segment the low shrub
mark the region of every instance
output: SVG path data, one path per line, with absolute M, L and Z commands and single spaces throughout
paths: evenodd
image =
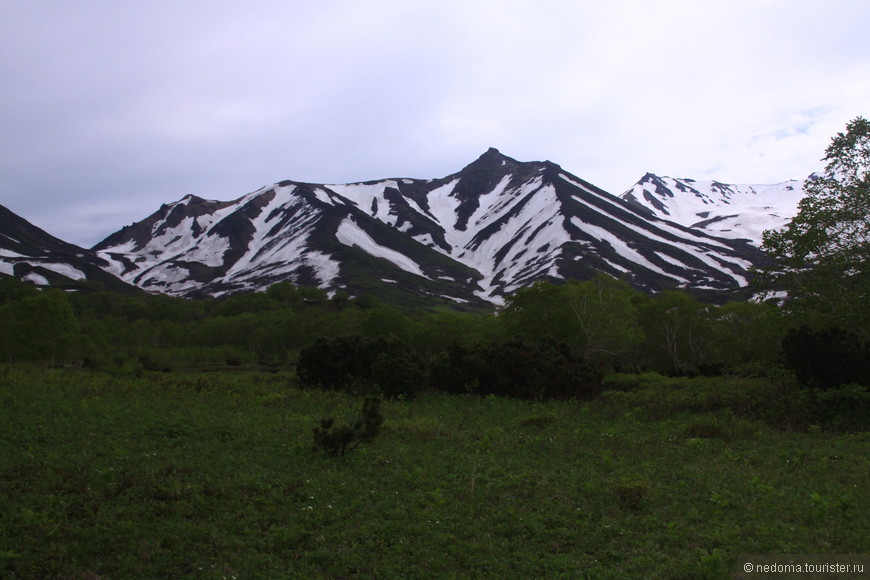
M 313 428 L 314 448 L 323 450 L 332 455 L 344 456 L 347 451 L 354 449 L 361 443 L 372 441 L 379 432 L 384 419 L 380 411 L 380 399 L 376 397 L 366 397 L 362 403 L 361 414 L 353 418 L 349 423 L 336 425 L 334 417 L 321 419 L 319 424 Z
M 613 487 L 620 504 L 632 510 L 639 510 L 642 506 L 645 499 L 647 497 L 650 486 L 649 482 L 645 480 L 636 478 L 621 478 L 614 483 Z
M 728 412 L 717 414 L 708 414 L 691 417 L 685 423 L 683 427 L 683 435 L 689 438 L 718 439 L 729 441 L 737 439 L 749 439 L 754 438 L 758 431 L 758 425 L 748 420 L 739 418 Z
M 423 441 L 440 440 L 444 440 L 452 436 L 453 433 L 440 421 L 434 418 L 428 417 L 417 417 L 392 421 L 386 425 L 390 431 L 405 434 L 413 439 Z
M 523 427 L 531 427 L 542 428 L 554 423 L 558 420 L 556 416 L 548 413 L 548 414 L 535 415 L 523 418 L 518 421 L 519 425 Z
M 866 430 L 868 426 L 868 417 L 870 417 L 870 390 L 867 386 L 853 383 L 843 385 L 825 390 L 817 390 L 813 392 L 817 418 L 828 427 L 834 430 Z
M 735 416 L 753 418 L 776 426 L 794 428 L 805 428 L 813 420 L 812 399 L 786 372 L 765 378 L 683 377 L 667 377 L 653 373 L 636 375 L 611 375 L 605 379 L 603 392 L 599 399 L 601 404 L 619 409 L 637 411 L 648 420 L 664 420 L 679 414 L 688 413 L 717 416 L 725 411 Z

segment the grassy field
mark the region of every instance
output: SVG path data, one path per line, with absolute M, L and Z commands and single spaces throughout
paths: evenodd
M 312 450 L 312 428 L 322 417 L 350 418 L 360 402 L 344 394 L 299 390 L 285 374 L 130 376 L 3 367 L 0 376 L 0 577 L 6 578 L 592 578 L 727 578 L 740 553 L 867 553 L 869 548 L 868 433 L 782 430 L 713 405 L 712 411 L 661 409 L 651 412 L 630 390 L 592 402 L 552 401 L 536 403 L 492 397 L 423 394 L 414 400 L 384 402 L 382 434 L 341 458 Z M 671 387 L 688 393 L 694 383 L 686 382 Z M 745 381 L 731 388 L 765 388 Z

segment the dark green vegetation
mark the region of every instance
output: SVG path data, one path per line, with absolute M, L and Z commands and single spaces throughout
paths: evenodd
M 867 386 L 854 383 L 843 355 L 860 365 L 868 347 L 855 334 L 805 329 L 772 305 L 744 303 L 710 306 L 679 292 L 645 296 L 618 281 L 603 277 L 559 286 L 539 284 L 517 294 L 499 315 L 446 312 L 404 312 L 376 303 L 280 284 L 263 293 L 215 301 L 188 301 L 144 295 L 40 293 L 12 280 L 2 280 L 0 335 L 6 365 L 0 372 L 0 576 L 12 578 L 185 578 L 630 577 L 725 578 L 739 553 L 834 553 L 867 551 Z M 831 343 L 840 357 L 804 355 Z
M 612 375 L 595 401 L 525 401 L 504 397 L 423 393 L 412 400 L 385 401 L 380 408 L 385 419 L 378 437 L 341 457 L 312 450 L 312 427 L 327 415 L 345 423 L 359 410 L 359 399 L 345 393 L 298 389 L 285 374 L 145 374 L 139 377 L 18 366 L 3 368 L 0 419 L 0 576 L 7 578 L 527 578 L 531 577 L 602 578 L 726 578 L 738 553 L 861 553 L 870 534 L 866 433 L 797 432 L 771 426 L 792 401 L 783 393 L 788 387 L 760 379 L 668 378 L 657 375 Z
M 870 209 L 870 121 L 860 116 L 848 123 L 845 131 L 835 135 L 825 153 L 826 171 L 807 183 L 797 216 L 781 231 L 765 231 L 763 248 L 775 261 L 774 265 L 762 271 L 758 281 L 759 287 L 787 289 L 790 297 L 783 306 L 793 315 L 802 318 L 812 325 L 825 325 L 839 327 L 856 333 L 866 340 L 870 338 Z
M 711 306 L 679 291 L 647 296 L 608 276 L 558 285 L 539 283 L 512 296 L 501 312 L 403 311 L 374 300 L 277 283 L 263 293 L 197 301 L 139 294 L 40 292 L 11 278 L 0 278 L 0 572 L 2 578 L 366 578 L 468 577 L 727 578 L 739 553 L 864 553 L 870 536 L 867 451 L 870 408 L 867 329 L 852 323 L 868 314 L 862 297 L 866 260 L 827 275 L 845 277 L 845 303 L 855 316 L 818 308 L 800 288 L 784 304 L 742 302 Z M 778 277 L 785 287 L 804 276 Z

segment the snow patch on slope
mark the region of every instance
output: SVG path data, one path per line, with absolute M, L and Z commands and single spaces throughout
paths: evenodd
M 685 227 L 694 228 L 707 232 L 711 235 L 732 239 L 747 239 L 757 246 L 761 243 L 763 231 L 781 229 L 797 214 L 799 201 L 804 197 L 803 181 L 793 180 L 771 185 L 736 185 L 717 182 L 648 175 L 620 197 L 636 201 L 651 211 L 656 217 L 677 223 Z
M 350 247 L 356 246 L 373 256 L 385 259 L 407 272 L 423 277 L 426 277 L 420 267 L 410 258 L 396 251 L 378 244 L 351 218 L 346 218 L 339 226 L 336 232 L 336 237 L 341 243 Z
M 38 286 L 49 286 L 49 281 L 45 277 L 35 272 L 31 272 L 21 278 L 21 280 L 31 283 Z
M 84 280 L 88 277 L 81 271 L 68 264 L 60 263 L 28 262 L 33 266 L 38 266 L 54 272 L 73 280 Z
M 361 183 L 341 185 L 329 185 L 330 189 L 336 193 L 350 200 L 361 209 L 373 217 L 391 226 L 395 226 L 398 217 L 390 212 L 391 206 L 383 194 L 387 188 L 398 189 L 396 181 L 389 180 L 372 184 Z

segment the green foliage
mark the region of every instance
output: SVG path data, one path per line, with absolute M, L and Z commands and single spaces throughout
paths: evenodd
M 730 372 L 757 374 L 763 374 L 766 368 L 770 368 L 779 362 L 779 345 L 782 334 L 781 321 L 777 308 L 769 303 L 741 302 L 730 302 L 715 309 L 708 320 L 712 331 L 712 343 L 707 364 L 718 365 Z
M 616 374 L 607 376 L 603 383 L 603 392 L 598 404 L 635 412 L 651 420 L 662 420 L 687 413 L 704 417 L 700 422 L 716 423 L 722 432 L 749 434 L 755 427 L 748 424 L 735 424 L 743 419 L 758 420 L 774 426 L 786 426 L 806 429 L 813 420 L 813 402 L 809 394 L 787 378 L 665 377 L 654 372 L 640 375 Z
M 382 304 L 363 307 L 359 299 L 327 300 L 322 291 L 307 290 L 285 282 L 274 285 L 265 292 L 235 295 L 222 300 L 186 300 L 158 295 L 125 295 L 102 292 L 64 294 L 39 291 L 13 280 L 0 290 L 0 352 L 6 361 L 34 361 L 50 365 L 82 365 L 114 371 L 136 367 L 154 371 L 268 369 L 274 371 L 292 369 L 300 353 L 321 338 L 327 341 L 356 336 L 380 347 L 361 349 L 367 353 L 362 369 L 345 369 L 350 363 L 340 363 L 330 371 L 330 357 L 312 385 L 323 379 L 328 388 L 369 388 L 376 384 L 388 398 L 414 394 L 425 386 L 462 392 L 482 383 L 493 392 L 514 392 L 523 397 L 537 397 L 541 389 L 569 397 L 570 388 L 547 388 L 546 382 L 560 365 L 565 372 L 553 379 L 568 381 L 577 360 L 584 361 L 577 388 L 587 397 L 597 379 L 586 371 L 655 369 L 661 372 L 693 373 L 717 370 L 754 373 L 775 364 L 781 329 L 770 305 L 734 304 L 718 307 L 700 303 L 685 294 L 671 313 L 673 297 L 647 297 L 605 274 L 587 281 L 553 285 L 541 282 L 508 298 L 509 306 L 501 313 L 463 313 L 451 310 L 406 312 Z M 550 362 L 518 365 L 531 382 L 523 387 L 511 378 L 479 379 L 484 368 L 512 356 L 516 339 L 531 345 L 533 357 Z M 467 350 L 467 363 L 481 368 L 471 371 L 462 364 L 457 372 L 442 373 L 444 361 L 451 359 L 452 342 Z M 559 360 L 565 357 L 542 345 L 548 337 L 568 346 L 575 362 L 565 366 Z M 439 369 L 445 381 L 428 381 L 429 369 Z M 52 303 L 59 316 L 49 315 L 43 304 Z M 519 348 L 520 359 L 529 353 Z
M 64 292 L 52 289 L 16 300 L 8 301 L 0 307 L 0 344 L 9 362 L 22 361 L 31 361 L 44 363 L 50 365 L 63 364 L 71 355 L 78 336 L 78 325 L 72 308 Z
M 644 304 L 642 308 L 641 319 L 645 334 L 646 342 L 644 350 L 646 357 L 645 366 L 653 370 L 679 375 L 689 375 L 698 374 L 704 366 L 715 362 L 714 347 L 716 336 L 713 330 L 713 323 L 717 310 L 715 306 L 700 303 L 684 292 L 676 291 L 666 291 L 655 296 Z
M 329 390 L 350 390 L 360 387 L 368 388 L 379 387 L 385 396 L 390 398 L 405 395 L 412 396 L 425 385 L 425 373 L 421 359 L 407 343 L 391 336 L 373 339 L 355 335 L 330 338 L 322 337 L 300 352 L 297 365 L 297 374 L 302 385 L 323 388 Z
M 528 340 L 520 336 L 510 339 L 476 343 L 467 347 L 453 343 L 447 352 L 434 362 L 431 373 L 433 389 L 454 393 L 463 393 L 472 391 L 482 394 L 492 394 L 526 399 L 561 398 L 588 398 L 597 393 L 601 378 L 600 372 L 582 359 L 573 355 L 568 346 L 550 339 Z
M 407 342 L 411 333 L 411 322 L 408 316 L 393 308 L 381 307 L 368 309 L 361 317 L 361 330 L 363 335 L 369 338 L 377 338 L 393 336 Z
M 274 284 L 267 288 L 266 295 L 273 300 L 280 302 L 291 304 L 297 304 L 301 302 L 303 298 L 300 289 L 289 282 L 282 282 Z
M 763 247 L 777 263 L 761 272 L 759 284 L 769 292 L 784 288 L 789 294 L 784 308 L 795 317 L 819 326 L 837 326 L 857 333 L 867 339 L 870 326 L 870 314 L 866 305 L 870 299 L 870 151 L 870 122 L 861 116 L 848 123 L 846 132 L 837 134 L 827 149 L 824 159 L 827 163 L 825 175 L 807 182 L 798 213 L 784 230 L 764 232 Z
M 423 389 L 427 381 L 427 372 L 424 364 L 418 355 L 412 350 L 404 346 L 397 346 L 405 343 L 391 344 L 390 340 L 382 339 L 377 342 L 387 345 L 385 349 L 377 354 L 370 368 L 370 380 L 386 398 L 391 399 L 406 396 L 413 396 L 418 392 Z
M 553 413 L 546 413 L 522 418 L 519 422 L 519 425 L 526 427 L 542 428 L 556 422 L 558 419 Z
M 687 420 L 683 428 L 683 434 L 689 438 L 719 439 L 727 441 L 732 441 L 736 439 L 754 439 L 759 431 L 759 425 L 751 421 L 737 417 L 728 408 L 724 411 L 716 414 L 710 413 L 695 416 Z
M 33 285 L 22 281 L 15 276 L 0 275 L 0 305 L 10 301 L 19 300 L 26 297 L 37 295 L 38 292 Z
M 344 456 L 347 451 L 355 449 L 360 443 L 371 442 L 380 431 L 384 418 L 380 411 L 380 399 L 376 397 L 366 397 L 363 401 L 360 415 L 353 418 L 349 423 L 336 425 L 334 417 L 321 419 L 319 425 L 313 428 L 314 449 L 322 449 L 332 455 Z
M 508 298 L 506 306 L 500 317 L 506 329 L 506 335 L 513 336 L 523 334 L 529 338 L 538 340 L 549 337 L 565 341 L 577 333 L 570 307 L 570 302 L 565 295 L 564 286 L 558 286 L 542 281 L 538 281 L 530 286 L 519 290 Z
M 0 577 L 11 580 L 37 578 L 458 578 L 572 578 L 580 574 L 593 578 L 727 578 L 730 565 L 740 553 L 861 553 L 870 534 L 870 497 L 865 492 L 867 434 L 766 430 L 762 440 L 686 438 L 683 431 L 694 415 L 682 413 L 651 421 L 628 408 L 617 414 L 597 403 L 423 394 L 415 399 L 380 403 L 388 419 L 372 444 L 361 444 L 341 460 L 311 451 L 312 427 L 320 417 L 337 416 L 336 409 L 360 409 L 360 401 L 344 393 L 291 388 L 283 374 L 159 374 L 144 372 L 141 377 L 20 366 L 0 368 Z M 747 390 L 745 380 L 658 378 L 702 387 L 702 381 L 714 382 L 720 391 Z M 522 425 L 525 418 L 551 415 L 559 419 L 544 426 Z
M 538 282 L 509 296 L 506 308 L 500 317 L 507 335 L 513 336 L 521 334 L 533 339 L 554 338 L 571 346 L 573 350 L 596 365 L 600 363 L 625 367 L 633 364 L 635 350 L 642 338 L 636 305 L 639 294 L 626 283 L 602 273 L 587 281 L 574 281 L 558 286 L 543 282 Z
M 864 384 L 842 384 L 823 391 L 817 391 L 813 393 L 816 404 L 816 416 L 829 428 L 846 431 L 866 430 L 868 426 L 868 417 L 870 417 L 870 389 L 865 380 Z
M 639 510 L 648 494 L 650 486 L 649 482 L 643 479 L 627 477 L 623 477 L 612 484 L 620 503 L 632 510 Z
M 640 301 L 638 292 L 631 288 L 626 281 L 621 281 L 604 274 L 598 274 L 591 281 L 569 283 L 566 288 L 571 307 L 582 341 L 582 348 L 577 352 L 589 361 L 604 362 L 621 367 L 629 367 L 636 363 L 635 352 L 643 336 L 639 321 L 637 305 Z

